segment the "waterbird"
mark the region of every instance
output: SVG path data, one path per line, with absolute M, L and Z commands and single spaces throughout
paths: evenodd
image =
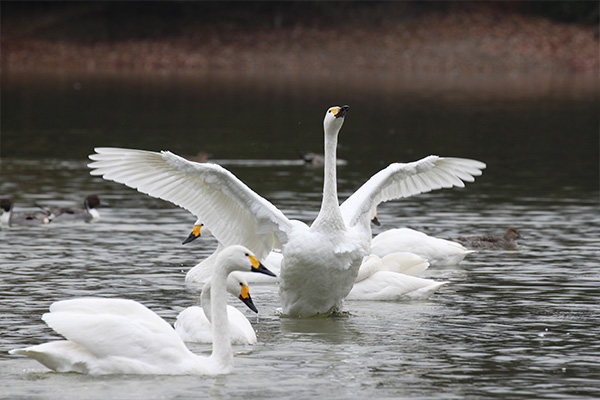
M 192 306 L 186 308 L 178 314 L 174 327 L 180 338 L 185 342 L 213 343 L 211 304 L 211 285 L 209 280 L 204 286 L 201 293 L 201 306 Z M 241 311 L 232 306 L 227 305 L 227 315 L 229 321 L 231 344 L 255 344 L 257 340 L 256 334 L 251 324 Z M 229 274 L 227 281 L 227 292 L 238 298 L 252 310 L 257 313 L 258 311 L 251 298 L 248 283 L 240 271 L 235 271 Z M 252 274 L 255 275 L 264 275 L 262 274 Z
M 434 237 L 413 229 L 407 228 L 395 228 L 381 232 L 373 238 L 371 245 L 371 253 L 381 257 L 398 252 L 410 252 L 426 259 L 433 266 L 445 266 L 456 265 L 463 261 L 466 256 L 474 252 L 473 250 L 467 250 L 462 244 L 448 240 Z
M 29 356 L 52 370 L 60 372 L 76 372 L 95 375 L 110 374 L 147 374 L 180 375 L 187 374 L 216 375 L 230 373 L 233 369 L 234 360 L 226 307 L 226 288 L 228 275 L 234 271 L 250 271 L 271 274 L 247 248 L 238 245 L 228 247 L 219 254 L 211 282 L 211 305 L 213 340 L 211 356 L 206 357 L 193 354 L 186 346 L 171 325 L 155 313 L 136 301 L 126 299 L 84 298 L 57 301 L 50 306 L 50 311 L 41 318 L 54 330 L 68 340 L 54 341 L 19 349 L 13 349 L 9 353 Z
M 20 212 L 17 213 L 13 211 L 14 204 L 10 198 L 2 198 L 0 201 L 0 208 L 3 212 L 0 216 L 0 224 L 11 226 L 20 225 L 40 225 L 49 224 L 56 217 L 53 213 L 45 209 L 41 209 L 36 211 Z
M 375 255 L 370 255 L 364 259 L 353 287 L 346 300 L 381 300 L 424 299 L 429 297 L 448 282 L 437 282 L 433 280 L 421 278 L 417 276 L 430 265 L 425 259 L 411 253 L 398 252 L 390 254 L 382 258 Z
M 157 152 L 115 148 L 96 148 L 89 165 L 92 174 L 127 185 L 149 195 L 169 201 L 190 211 L 207 226 L 222 245 L 242 244 L 253 250 L 262 259 L 274 248 L 282 250 L 283 258 L 281 268 L 279 292 L 284 315 L 296 317 L 309 317 L 338 311 L 353 285 L 363 258 L 369 253 L 371 238 L 370 222 L 379 203 L 441 188 L 464 187 L 464 182 L 471 182 L 485 169 L 485 164 L 475 160 L 429 156 L 411 163 L 394 163 L 374 175 L 340 206 L 338 202 L 336 171 L 336 148 L 338 135 L 348 111 L 348 106 L 335 106 L 327 109 L 324 120 L 325 158 L 323 194 L 321 208 L 315 220 L 310 226 L 299 220 L 290 220 L 270 202 L 257 194 L 225 168 L 215 164 L 191 162 L 168 151 Z
M 102 206 L 107 206 L 108 204 L 100 199 L 98 195 L 95 194 L 86 196 L 83 202 L 84 208 L 76 207 L 68 207 L 50 206 L 44 207 L 55 215 L 54 221 L 74 221 L 72 220 L 89 221 L 100 218 L 100 214 L 97 207 Z
M 412 299 L 419 298 L 427 298 L 448 282 L 437 282 L 433 280 L 417 277 L 420 273 L 427 269 L 430 264 L 424 259 L 414 254 L 406 252 L 395 252 L 381 258 L 372 254 L 363 259 L 353 286 L 346 299 L 351 300 L 398 300 L 408 298 Z M 219 243 L 216 252 L 189 270 L 186 276 L 186 283 L 190 285 L 199 284 L 209 280 L 212 273 L 211 257 L 215 257 L 223 246 Z M 263 263 L 272 271 L 279 274 L 282 258 L 282 254 L 273 250 L 267 257 Z M 197 220 L 192 231 L 184 241 L 183 244 L 189 243 L 201 236 L 203 225 Z M 250 280 L 254 275 L 259 278 L 254 282 L 267 283 L 277 283 L 278 279 L 257 274 L 247 274 Z M 204 236 L 210 235 L 210 231 L 204 230 Z M 200 329 L 193 329 L 194 332 L 200 332 Z
M 482 249 L 514 249 L 518 247 L 517 239 L 522 239 L 523 237 L 520 233 L 517 228 L 510 227 L 506 229 L 503 237 L 496 236 L 492 235 L 459 237 L 456 240 L 468 247 Z

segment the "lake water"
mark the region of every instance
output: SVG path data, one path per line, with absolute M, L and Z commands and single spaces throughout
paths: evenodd
M 58 223 L 40 227 L 0 228 L 0 371 L 3 399 L 48 399 L 252 398 L 526 399 L 579 399 L 600 397 L 600 225 L 598 149 L 598 84 L 552 80 L 456 83 L 347 77 L 296 78 L 292 77 L 153 76 L 3 75 L 0 197 L 11 196 L 19 210 L 34 210 L 34 203 L 72 205 L 94 192 L 110 204 L 96 223 Z M 526 238 L 514 251 L 479 251 L 455 267 L 430 267 L 424 277 L 451 282 L 427 300 L 390 302 L 346 301 L 346 317 L 318 319 L 279 318 L 275 311 L 280 305 L 276 285 L 253 285 L 250 290 L 260 313 L 258 319 L 237 302 L 230 303 L 246 313 L 257 331 L 257 345 L 235 347 L 236 365 L 234 373 L 219 377 L 171 376 L 121 376 L 95 377 L 51 372 L 31 359 L 8 355 L 7 350 L 59 338 L 39 319 L 53 301 L 80 296 L 127 297 L 143 303 L 170 322 L 197 298 L 183 285 L 186 271 L 213 251 L 217 243 L 209 237 L 181 246 L 196 218 L 185 211 L 122 186 L 89 175 L 86 158 L 96 146 L 120 146 L 155 150 L 168 149 L 187 156 L 205 150 L 288 216 L 310 222 L 319 210 L 323 169 L 305 167 L 297 158 L 298 151 L 322 151 L 322 118 L 328 106 L 347 103 L 352 106 L 340 135 L 339 157 L 348 162 L 338 169 L 340 198 L 346 197 L 376 171 L 394 161 L 412 161 L 429 154 L 475 158 L 488 163 L 483 175 L 463 189 L 444 190 L 382 205 L 379 209 L 380 226 L 374 232 L 406 225 L 444 239 L 467 234 L 501 234 L 507 226 L 517 226 Z M 193 351 L 208 353 L 211 346 L 191 345 Z

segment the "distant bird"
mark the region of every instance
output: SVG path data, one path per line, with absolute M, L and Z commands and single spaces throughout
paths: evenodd
M 43 209 L 36 211 L 14 213 L 13 208 L 14 204 L 10 198 L 4 198 L 0 200 L 0 209 L 2 210 L 2 214 L 0 217 L 0 223 L 4 225 L 14 226 L 17 225 L 38 225 L 49 224 L 54 219 L 55 215 L 51 212 L 49 210 Z
M 304 160 L 306 164 L 313 166 L 324 166 L 324 154 L 319 154 L 310 152 L 308 153 L 299 153 L 300 157 Z
M 212 156 L 212 155 L 213 154 L 202 151 L 198 151 L 195 156 L 185 156 L 184 158 L 188 159 L 190 161 L 203 163 L 208 161 Z
M 97 209 L 98 206 L 106 206 L 109 204 L 100 200 L 99 195 L 88 195 L 84 200 L 84 208 L 72 207 L 66 207 L 50 206 L 46 207 L 51 213 L 55 215 L 54 221 L 76 221 L 74 220 L 88 221 L 100 218 L 100 214 Z
M 521 239 L 523 238 L 517 228 L 509 227 L 505 232 L 503 237 L 489 235 L 483 236 L 478 236 L 458 237 L 456 240 L 468 247 L 482 249 L 514 249 L 518 247 L 517 239 Z
M 314 153 L 313 152 L 303 153 L 299 152 L 299 155 L 302 160 L 304 160 L 305 164 L 315 167 L 323 167 L 325 163 L 325 158 L 324 154 Z M 348 162 L 342 159 L 336 159 L 336 165 L 341 166 L 346 165 Z

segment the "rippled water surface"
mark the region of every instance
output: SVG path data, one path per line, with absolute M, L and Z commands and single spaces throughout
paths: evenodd
M 80 78 L 35 79 L 13 78 L 4 86 L 0 195 L 13 197 L 19 210 L 35 209 L 34 203 L 71 205 L 94 192 L 111 205 L 101 209 L 102 219 L 93 223 L 56 223 L 41 227 L 0 228 L 0 322 L 0 374 L 3 386 L 0 399 L 119 398 L 391 398 L 528 398 L 571 399 L 600 397 L 600 215 L 598 184 L 598 94 L 577 95 L 560 92 L 522 98 L 430 95 L 415 98 L 414 93 L 387 87 L 380 99 L 375 89 L 335 87 L 331 93 L 296 84 L 269 85 L 170 80 L 146 81 Z M 257 345 L 236 347 L 236 371 L 223 377 L 87 376 L 51 372 L 31 359 L 8 355 L 10 349 L 59 338 L 40 318 L 53 301 L 80 296 L 126 297 L 142 302 L 170 322 L 198 298 L 183 285 L 186 271 L 213 251 L 217 243 L 209 237 L 181 246 L 196 218 L 173 205 L 90 175 L 85 158 L 95 146 L 104 145 L 173 150 L 188 155 L 204 149 L 289 216 L 310 222 L 319 210 L 323 170 L 307 167 L 296 161 L 296 151 L 319 150 L 322 141 L 321 122 L 326 107 L 343 101 L 352 107 L 340 136 L 339 156 L 349 162 L 339 168 L 340 197 L 345 197 L 388 162 L 414 160 L 430 153 L 477 158 L 489 164 L 483 176 L 463 189 L 444 190 L 382 205 L 378 211 L 382 225 L 373 232 L 406 225 L 438 237 L 449 238 L 467 234 L 501 233 L 508 226 L 517 226 L 525 237 L 517 251 L 479 251 L 455 267 L 431 267 L 424 276 L 451 282 L 427 300 L 388 302 L 346 301 L 344 317 L 302 320 L 277 317 L 277 286 L 253 284 L 250 291 L 261 314 L 257 317 L 232 300 L 231 304 L 245 312 L 257 331 Z M 211 346 L 191 345 L 193 351 L 208 353 Z

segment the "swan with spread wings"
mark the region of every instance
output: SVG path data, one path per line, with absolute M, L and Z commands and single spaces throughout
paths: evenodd
M 283 256 L 280 279 L 280 295 L 283 313 L 288 316 L 307 317 L 326 314 L 339 309 L 343 300 L 351 290 L 363 259 L 369 253 L 371 238 L 370 222 L 375 215 L 377 205 L 382 202 L 443 188 L 463 187 L 465 182 L 472 182 L 486 166 L 483 162 L 467 159 L 430 156 L 411 163 L 394 163 L 373 176 L 340 206 L 338 200 L 336 174 L 336 151 L 338 134 L 348 111 L 349 106 L 335 106 L 328 109 L 324 117 L 325 154 L 323 195 L 321 208 L 314 222 L 310 225 L 298 220 L 289 219 L 271 203 L 256 193 L 226 169 L 216 164 L 191 162 L 168 151 L 156 152 L 115 148 L 95 148 L 96 154 L 92 154 L 91 173 L 126 185 L 146 194 L 169 201 L 190 211 L 206 226 L 223 246 L 240 244 L 249 248 L 260 258 L 265 258 L 273 248 L 281 248 Z

